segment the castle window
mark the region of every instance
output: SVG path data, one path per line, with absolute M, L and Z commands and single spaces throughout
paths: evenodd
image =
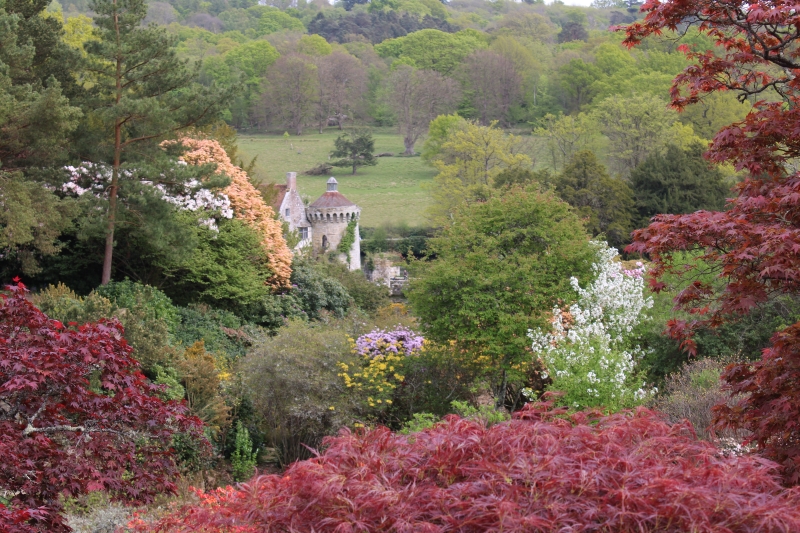
M 328 249 L 328 240 L 326 235 L 323 235 L 322 240 L 322 247 L 323 251 Z
M 308 239 L 308 228 L 306 227 L 301 227 L 303 228 L 299 228 L 300 236 L 301 240 L 304 240 Z
M 290 215 L 290 208 L 286 208 L 288 209 L 285 209 L 285 217 L 287 217 L 287 219 Z

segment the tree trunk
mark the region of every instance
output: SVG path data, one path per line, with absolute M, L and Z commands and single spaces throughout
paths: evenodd
M 404 155 L 413 156 L 415 152 L 414 151 L 414 140 L 413 140 L 408 136 L 404 138 L 404 142 L 405 150 Z
M 352 174 L 355 175 L 356 173 L 357 168 L 357 164 L 355 161 L 353 164 L 353 170 Z
M 505 401 L 506 392 L 508 384 L 507 375 L 505 368 L 502 372 L 502 379 L 499 388 L 496 392 L 495 408 L 499 409 L 503 408 Z
M 121 137 L 122 123 L 116 118 L 114 128 L 114 159 L 112 171 L 112 180 L 108 191 L 109 195 L 109 203 L 105 245 L 101 284 L 105 285 L 109 283 L 111 279 L 115 227 L 117 207 L 117 197 L 122 145 Z M 115 102 L 118 107 L 122 97 L 122 68 L 121 61 L 118 57 L 116 64 L 115 80 L 116 86 Z M 114 20 L 118 48 L 120 40 L 119 15 L 115 13 Z

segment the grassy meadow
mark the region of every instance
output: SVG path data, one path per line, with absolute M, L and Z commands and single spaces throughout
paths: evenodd
M 359 168 L 355 176 L 349 168 L 334 167 L 329 175 L 319 176 L 304 176 L 303 172 L 323 162 L 328 162 L 328 157 L 340 132 L 331 127 L 322 134 L 310 129 L 302 137 L 292 136 L 286 139 L 281 135 L 259 134 L 240 134 L 238 141 L 240 152 L 246 163 L 257 155 L 255 174 L 270 182 L 285 183 L 285 173 L 291 171 L 298 172 L 298 187 L 300 194 L 312 202 L 326 190 L 326 180 L 333 175 L 339 183 L 339 191 L 362 208 L 361 223 L 362 227 L 375 227 L 385 224 L 407 224 L 411 226 L 424 226 L 427 222 L 423 214 L 429 202 L 429 193 L 425 186 L 432 181 L 437 172 L 418 157 L 397 157 L 404 149 L 402 139 L 393 129 L 373 130 L 375 142 L 375 153 L 392 152 L 396 156 L 379 158 L 376 166 Z

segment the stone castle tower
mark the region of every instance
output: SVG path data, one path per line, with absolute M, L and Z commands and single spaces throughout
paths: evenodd
M 312 249 L 315 254 L 336 250 L 344 235 L 350 222 L 355 220 L 355 239 L 347 257 L 350 269 L 357 270 L 361 269 L 360 252 L 360 240 L 358 222 L 361 210 L 337 190 L 338 184 L 337 180 L 332 177 L 327 181 L 327 191 L 306 209 L 307 218 L 312 228 L 311 237 Z
M 355 221 L 355 239 L 348 254 L 338 254 L 341 260 L 349 265 L 350 270 L 357 270 L 361 269 L 360 248 L 360 240 L 358 222 L 361 209 L 338 191 L 338 182 L 332 176 L 327 183 L 327 192 L 306 208 L 297 190 L 296 173 L 290 171 L 287 175 L 287 184 L 277 186 L 279 193 L 274 206 L 282 219 L 288 223 L 290 229 L 297 231 L 301 239 L 298 249 L 310 245 L 314 255 L 331 251 L 335 252 L 344 236 L 351 221 Z

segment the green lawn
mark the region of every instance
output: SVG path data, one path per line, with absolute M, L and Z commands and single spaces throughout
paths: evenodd
M 423 213 L 429 202 L 429 192 L 423 187 L 431 181 L 437 172 L 418 157 L 395 157 L 380 157 L 376 166 L 360 168 L 355 176 L 351 174 L 351 169 L 334 167 L 331 173 L 339 183 L 339 191 L 362 208 L 361 222 L 363 227 L 373 227 L 388 223 L 393 224 L 405 223 L 411 226 L 420 226 L 428 224 Z M 294 171 L 298 173 L 298 188 L 301 195 L 309 198 L 312 202 L 326 190 L 326 181 L 330 176 L 305 176 L 301 173 L 327 160 L 339 132 L 333 128 L 320 135 L 312 130 L 300 137 L 293 136 L 286 140 L 281 135 L 243 134 L 238 137 L 239 148 L 245 162 L 257 155 L 256 174 L 267 178 L 269 182 L 285 183 L 285 172 Z M 402 153 L 404 149 L 402 139 L 398 134 L 387 130 L 374 132 L 375 153 L 387 152 Z

